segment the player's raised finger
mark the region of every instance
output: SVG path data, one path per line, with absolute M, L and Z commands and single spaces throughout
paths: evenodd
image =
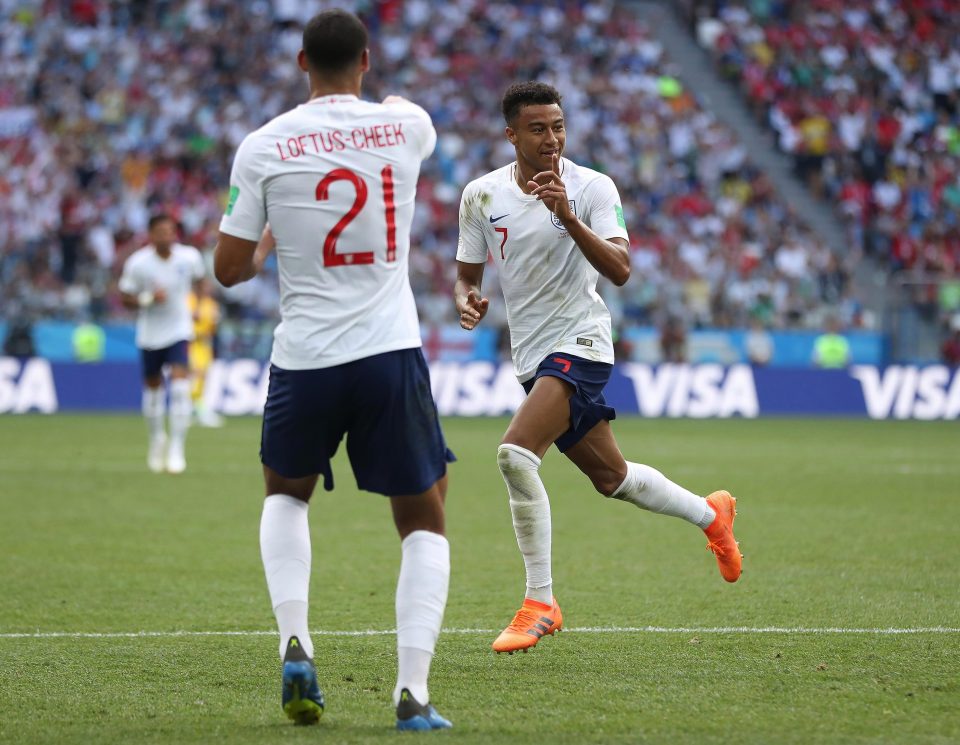
M 550 183 L 556 180 L 558 176 L 554 171 L 542 171 L 533 176 L 533 181 L 540 185 Z

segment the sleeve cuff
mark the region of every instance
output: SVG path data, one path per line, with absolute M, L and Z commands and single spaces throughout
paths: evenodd
M 219 230 L 224 233 L 231 236 L 255 242 L 258 242 L 262 234 L 262 229 L 259 231 L 248 231 L 241 228 L 230 226 L 225 226 L 221 224 Z

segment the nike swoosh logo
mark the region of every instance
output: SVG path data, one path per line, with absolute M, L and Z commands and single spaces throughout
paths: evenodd
M 505 214 L 495 218 L 491 215 L 489 216 L 489 220 L 491 224 L 495 223 L 507 216 L 510 214 L 508 213 Z

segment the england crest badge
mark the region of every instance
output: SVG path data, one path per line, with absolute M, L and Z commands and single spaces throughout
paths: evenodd
M 565 230 L 565 229 L 559 218 L 555 214 L 551 212 L 551 220 L 553 224 L 556 228 L 561 230 Z M 571 211 L 576 215 L 575 200 L 568 200 Z

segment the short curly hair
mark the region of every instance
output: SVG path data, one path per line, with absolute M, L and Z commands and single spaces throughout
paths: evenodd
M 316 71 L 328 74 L 338 74 L 344 72 L 360 60 L 368 42 L 367 30 L 361 20 L 353 14 L 339 9 L 332 9 L 321 12 L 310 19 L 303 32 L 303 49 L 309 64 Z
M 529 105 L 538 105 L 561 104 L 562 97 L 556 88 L 548 84 L 533 81 L 512 84 L 506 91 L 502 99 L 501 108 L 505 121 L 509 126 L 514 123 L 522 108 Z

